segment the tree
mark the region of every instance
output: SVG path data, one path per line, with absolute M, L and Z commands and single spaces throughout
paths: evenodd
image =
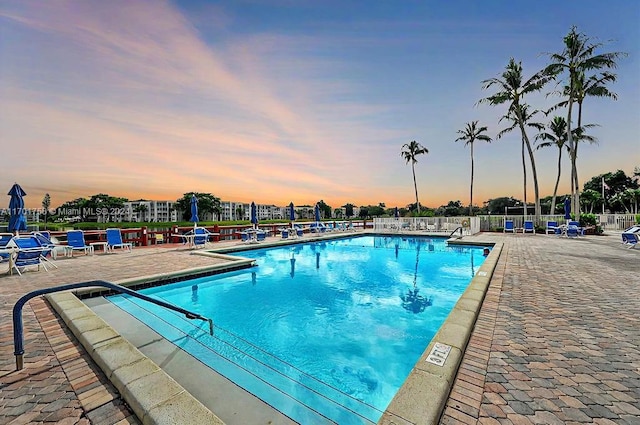
M 577 141 L 573 138 L 572 124 L 573 104 L 578 102 L 580 119 L 583 99 L 588 95 L 612 97 L 605 86 L 606 83 L 615 81 L 615 75 L 607 72 L 602 72 L 598 77 L 585 79 L 585 74 L 590 71 L 597 71 L 617 68 L 617 60 L 627 54 L 620 52 L 614 52 L 598 54 L 594 53 L 604 44 L 594 42 L 584 34 L 577 31 L 577 27 L 573 26 L 564 38 L 564 47 L 562 52 L 549 55 L 552 63 L 546 67 L 543 73 L 554 78 L 562 73 L 566 74 L 566 88 L 565 92 L 567 109 L 567 141 L 570 154 L 571 166 L 571 180 L 572 211 L 575 211 L 576 219 L 579 219 L 580 212 L 579 191 L 579 186 L 577 174 Z M 577 123 L 579 128 L 582 123 Z
M 547 127 L 549 131 L 540 133 L 536 136 L 536 140 L 544 140 L 544 142 L 538 144 L 537 149 L 553 146 L 558 147 L 558 171 L 551 203 L 550 211 L 551 215 L 555 213 L 556 200 L 557 192 L 561 175 L 561 161 L 563 148 L 566 148 L 565 143 L 567 139 L 567 127 L 566 120 L 559 116 L 555 116 L 548 125 Z
M 354 216 L 354 205 L 349 203 L 346 204 L 342 206 L 345 208 L 345 215 L 348 219 L 349 218 Z
M 319 207 L 321 213 L 321 217 L 328 218 L 332 217 L 332 207 L 328 205 L 322 200 L 321 200 L 316 203 Z
M 625 191 L 629 189 L 636 189 L 640 188 L 639 183 L 632 177 L 627 176 L 621 169 L 614 172 L 610 172 L 595 176 L 585 183 L 582 191 L 593 190 L 601 194 L 604 193 L 604 197 L 603 202 L 609 205 L 609 209 L 613 212 L 621 212 L 630 210 L 626 205 L 628 195 L 624 195 Z M 606 186 L 603 188 L 603 180 Z
M 538 131 L 542 130 L 544 127 L 543 123 L 533 122 L 530 120 L 540 111 L 536 110 L 529 112 L 529 105 L 523 104 L 516 107 L 520 112 L 520 116 L 526 127 L 531 127 Z M 500 121 L 505 120 L 511 121 L 512 125 L 500 131 L 497 136 L 497 140 L 501 138 L 507 133 L 512 131 L 519 126 L 519 119 L 517 114 L 510 110 L 507 114 L 500 119 Z M 527 181 L 525 148 L 526 146 L 525 139 L 524 136 L 521 140 L 521 156 L 523 171 L 523 179 L 524 203 L 527 204 Z M 532 167 L 534 178 L 537 176 L 533 162 Z M 524 210 L 524 215 L 526 215 L 528 211 Z M 535 178 L 533 182 L 537 181 Z M 536 189 L 535 193 L 538 193 Z
M 182 215 L 183 221 L 189 221 L 191 217 L 191 201 L 192 195 L 195 195 L 198 201 L 198 213 L 203 215 L 206 214 L 215 214 L 220 212 L 220 199 L 209 193 L 189 192 L 184 194 L 182 198 L 176 200 L 176 211 L 182 211 Z
M 587 189 L 583 191 L 580 199 L 583 207 L 585 207 L 586 212 L 588 206 L 589 213 L 593 214 L 594 206 L 597 204 L 601 204 L 602 200 L 602 197 L 600 193 L 591 189 Z
M 420 212 L 420 205 L 418 197 L 417 184 L 415 174 L 415 165 L 417 162 L 417 156 L 420 155 L 429 153 L 427 148 L 424 147 L 419 143 L 414 140 L 402 146 L 401 156 L 405 159 L 406 163 L 411 163 L 416 201 L 418 215 Z
M 522 204 L 522 201 L 519 200 L 512 197 L 500 197 L 498 198 L 490 199 L 485 202 L 486 207 L 489 214 L 497 214 L 501 215 L 505 214 L 505 207 L 513 207 L 518 204 Z
M 454 141 L 456 142 L 461 141 L 465 142 L 464 146 L 470 145 L 471 161 L 471 175 L 470 192 L 469 215 L 473 215 L 473 193 L 474 171 L 473 143 L 477 140 L 486 141 L 484 142 L 490 143 L 491 139 L 488 135 L 484 134 L 487 130 L 487 126 L 478 127 L 478 120 L 466 124 L 465 130 L 458 130 L 457 133 L 462 135 Z
M 104 216 L 106 221 L 113 221 L 110 219 L 117 217 L 122 216 L 124 212 L 124 203 L 128 201 L 128 198 L 114 197 L 107 194 L 100 193 L 92 196 L 86 201 L 85 208 L 87 208 L 88 213 L 87 217 L 83 213 L 83 218 L 91 217 L 93 219 L 97 220 L 97 216 Z
M 236 220 L 241 219 L 244 217 L 244 206 L 240 204 L 236 207 Z
M 515 120 L 514 124 L 519 128 L 522 136 L 522 140 L 526 145 L 530 159 L 534 183 L 535 205 L 535 211 L 536 219 L 540 214 L 540 200 L 538 184 L 537 173 L 533 151 L 525 127 L 526 123 L 523 114 L 526 110 L 523 106 L 524 104 L 523 99 L 526 95 L 539 91 L 550 81 L 554 78 L 552 74 L 536 73 L 523 83 L 523 74 L 521 62 L 516 62 L 514 58 L 511 58 L 500 78 L 493 78 L 482 81 L 483 89 L 488 89 L 493 86 L 497 86 L 499 91 L 493 95 L 480 100 L 479 103 L 487 103 L 494 106 L 508 103 L 508 113 L 504 116 L 510 116 Z
M 457 216 L 464 215 L 466 208 L 463 206 L 461 201 L 458 200 L 454 201 L 449 201 L 447 205 L 443 205 L 436 209 L 436 214 L 439 216 Z
M 46 193 L 42 201 L 42 207 L 44 211 L 45 221 L 45 231 L 47 228 L 47 221 L 49 213 L 49 209 L 51 205 L 51 201 L 50 194 Z

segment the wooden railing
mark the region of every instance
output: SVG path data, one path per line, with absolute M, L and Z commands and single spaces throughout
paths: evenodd
M 157 244 L 157 235 L 162 235 L 162 238 L 165 243 L 179 243 L 183 241 L 178 235 L 193 231 L 193 226 L 175 226 L 163 228 L 149 228 L 145 226 L 137 228 L 121 228 L 122 238 L 124 243 L 132 243 L 136 246 L 145 246 Z M 198 226 L 206 228 L 208 231 L 219 234 L 212 237 L 212 242 L 241 239 L 240 233 L 253 227 L 247 223 L 240 225 L 230 225 Z M 88 245 L 93 242 L 102 242 L 106 241 L 106 230 L 84 230 L 85 241 Z M 281 229 L 289 226 L 288 222 L 279 223 L 259 224 L 259 228 L 267 232 L 272 236 L 278 235 Z M 56 238 L 61 244 L 66 244 L 67 235 L 67 231 L 51 231 L 51 236 Z M 373 228 L 373 222 L 362 221 L 352 221 L 353 225 L 356 229 L 360 229 Z M 295 222 L 302 227 L 305 233 L 310 233 L 310 222 Z M 324 221 L 324 223 L 333 223 L 333 221 Z

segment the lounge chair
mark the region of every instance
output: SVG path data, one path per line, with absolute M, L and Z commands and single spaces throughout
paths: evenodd
M 580 234 L 580 228 L 577 226 L 573 224 L 569 224 L 567 227 L 566 232 L 566 236 L 570 238 L 577 238 Z
M 67 232 L 67 246 L 65 247 L 65 251 L 67 255 L 72 257 L 74 251 L 79 251 L 81 250 L 87 255 L 93 254 L 93 247 L 86 244 L 84 237 L 84 232 L 81 230 L 71 230 Z
M 548 233 L 554 234 L 558 233 L 556 231 L 558 227 L 558 225 L 556 221 L 547 221 L 546 224 L 546 229 L 545 234 L 550 234 Z
M 17 253 L 14 253 L 13 268 L 20 275 L 29 267 L 36 266 L 38 270 L 42 267 L 47 271 L 47 263 L 57 268 L 57 266 L 45 258 L 51 249 L 43 246 L 35 236 L 30 235 L 28 236 L 23 236 L 15 237 L 6 245 L 17 249 Z
M 207 229 L 199 227 L 195 227 L 194 232 L 195 236 L 193 240 L 193 245 L 195 248 L 202 247 L 206 246 L 206 243 L 209 241 L 210 233 Z
M 117 228 L 107 228 L 106 231 L 107 247 L 107 251 L 114 252 L 118 248 L 132 252 L 133 243 L 127 243 L 123 242 L 121 230 Z
M 568 225 L 570 227 L 572 226 L 577 228 L 578 236 L 584 236 L 584 228 L 580 226 L 580 225 L 579 221 L 570 221 L 569 220 Z
M 281 229 L 281 235 L 282 239 L 288 239 L 289 237 L 289 233 L 290 229 Z
M 15 236 L 11 233 L 0 233 L 0 248 L 2 248 L 6 247 L 9 242 Z
M 638 245 L 640 244 L 640 237 L 637 233 L 633 232 L 623 232 L 622 235 L 622 240 L 623 244 L 627 246 L 627 248 L 634 248 Z
M 533 221 L 525 220 L 527 221 L 524 221 L 523 233 L 531 233 L 535 235 L 535 229 Z
M 256 234 L 256 241 L 259 242 L 264 241 L 266 237 L 266 232 L 262 231 L 257 231 Z
M 296 232 L 296 236 L 298 237 L 302 237 L 304 234 L 304 230 L 301 225 L 297 224 L 294 224 L 294 227 Z
M 37 239 L 45 250 L 44 256 L 45 260 L 50 261 L 46 258 L 49 256 L 54 260 L 58 259 L 57 258 L 57 254 L 58 250 L 64 251 L 64 246 L 57 244 L 52 238 L 50 232 L 46 231 L 35 231 L 30 234 Z M 53 264 L 56 268 L 55 264 Z
M 513 220 L 505 220 L 504 224 L 503 233 L 505 233 L 510 232 L 515 234 L 515 231 L 514 224 Z

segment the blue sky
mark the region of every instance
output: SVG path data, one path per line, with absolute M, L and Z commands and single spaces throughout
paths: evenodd
M 38 207 L 45 192 L 51 193 L 53 206 L 77 197 L 103 193 L 131 198 L 176 199 L 188 191 L 209 192 L 225 200 L 280 204 L 311 204 L 321 199 L 335 207 L 348 203 L 404 206 L 414 201 L 411 169 L 400 156 L 401 145 L 415 139 L 430 150 L 415 166 L 421 203 L 435 207 L 454 199 L 469 203 L 469 150 L 456 140 L 456 131 L 474 119 L 488 126 L 491 138 L 503 127 L 498 121 L 504 110 L 475 103 L 494 92 L 482 90 L 480 81 L 500 75 L 511 56 L 522 62 L 527 77 L 547 64 L 546 52 L 558 52 L 571 25 L 605 45 L 602 51 L 623 51 L 630 55 L 619 61 L 618 82 L 610 87 L 619 95 L 618 101 L 587 99 L 583 121 L 601 125 L 591 131 L 600 143 L 581 146 L 578 164 L 581 180 L 619 168 L 630 174 L 640 162 L 640 1 L 537 1 L 401 1 L 232 1 L 62 1 L 7 0 L 0 4 L 0 133 L 2 144 L 0 188 L 19 182 L 27 192 L 26 206 Z M 475 144 L 475 204 L 496 196 L 523 197 L 519 135 L 513 134 L 488 144 Z M 551 194 L 555 183 L 557 150 L 545 149 L 535 152 L 542 197 Z M 545 109 L 557 100 L 544 96 L 553 86 L 527 100 L 535 108 Z M 565 157 L 560 192 L 568 192 L 568 161 Z

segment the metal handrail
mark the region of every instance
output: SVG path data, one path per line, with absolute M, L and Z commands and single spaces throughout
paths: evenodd
M 199 314 L 191 312 L 182 308 L 157 299 L 152 298 L 129 289 L 125 287 L 101 280 L 95 280 L 52 287 L 33 291 L 21 297 L 16 303 L 13 308 L 14 355 L 16 356 L 16 370 L 21 370 L 23 367 L 23 357 L 24 351 L 23 334 L 22 309 L 25 303 L 37 296 L 55 292 L 64 291 L 81 288 L 98 286 L 103 287 L 138 298 L 183 314 L 186 318 L 191 320 L 195 319 L 208 321 L 210 334 L 213 335 L 213 321 Z

